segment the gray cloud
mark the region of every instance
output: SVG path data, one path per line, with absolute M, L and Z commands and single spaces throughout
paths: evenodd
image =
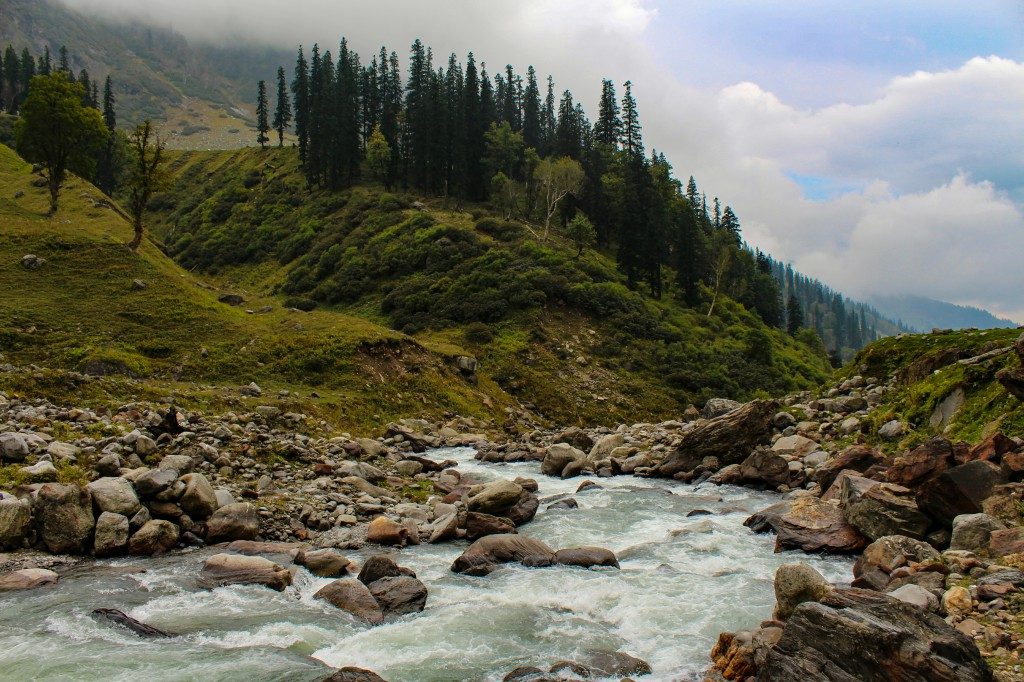
M 648 144 L 666 153 L 683 178 L 693 173 L 707 193 L 729 202 L 741 217 L 748 240 L 850 294 L 910 293 L 975 305 L 1024 321 L 1024 270 L 1018 261 L 1024 250 L 1024 126 L 1024 63 L 993 57 L 973 59 L 954 69 L 892 76 L 884 88 L 854 105 L 841 102 L 810 109 L 787 103 L 756 83 L 745 82 L 714 91 L 679 79 L 687 70 L 666 62 L 651 34 L 678 31 L 680 41 L 688 40 L 686 24 L 665 26 L 654 3 L 646 0 L 526 0 L 512 4 L 498 0 L 449 0 L 434 3 L 392 0 L 146 0 L 64 0 L 73 7 L 127 19 L 146 19 L 202 40 L 247 39 L 289 46 L 317 42 L 332 47 L 343 34 L 360 54 L 370 55 L 383 43 L 403 54 L 413 39 L 420 36 L 439 56 L 473 50 L 494 71 L 509 61 L 520 70 L 533 63 L 541 74 L 553 73 L 559 88 L 570 88 L 587 105 L 594 105 L 602 77 L 634 81 Z M 811 200 L 793 175 L 812 177 L 848 191 L 822 200 Z M 713 69 L 715 64 L 694 64 L 691 70 Z M 814 88 L 812 81 L 790 91 Z

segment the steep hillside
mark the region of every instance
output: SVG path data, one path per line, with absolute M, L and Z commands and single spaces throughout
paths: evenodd
M 167 30 L 139 24 L 119 24 L 87 16 L 68 8 L 57 0 L 5 0 L 0 6 L 0 45 L 12 44 L 18 52 L 27 47 L 35 55 L 48 46 L 55 59 L 60 45 L 67 45 L 72 67 L 76 73 L 84 67 L 99 82 L 109 74 L 114 80 L 121 123 L 132 124 L 147 118 L 163 121 L 172 146 L 182 148 L 228 148 L 251 143 L 252 102 L 255 96 L 255 82 L 292 58 L 291 53 L 263 47 L 218 47 L 190 44 L 180 35 Z
M 556 238 L 544 241 L 524 225 L 494 218 L 484 206 L 456 208 L 444 202 L 385 192 L 378 186 L 364 185 L 340 192 L 308 190 L 293 150 L 182 153 L 172 162 L 176 186 L 155 202 L 154 220 L 167 252 L 189 270 L 200 271 L 260 295 L 277 295 L 294 307 L 319 307 L 376 321 L 411 335 L 427 347 L 463 347 L 480 360 L 482 372 L 551 419 L 565 423 L 608 423 L 678 415 L 687 404 L 720 394 L 744 399 L 762 391 L 777 393 L 818 385 L 828 374 L 824 354 L 762 324 L 757 317 L 730 300 L 716 307 L 714 315 L 680 305 L 671 291 L 659 302 L 627 289 L 612 259 L 592 250 L 577 258 L 576 248 Z
M 218 302 L 219 292 L 201 279 L 186 272 L 147 242 L 136 257 L 125 248 L 131 228 L 92 185 L 75 179 L 65 189 L 57 218 L 46 218 L 45 189 L 33 186 L 36 176 L 9 148 L 0 146 L 0 300 L 0 364 L 39 365 L 49 371 L 3 375 L 2 388 L 58 399 L 70 397 L 100 404 L 119 404 L 136 399 L 176 396 L 181 403 L 233 409 L 246 402 L 282 404 L 366 433 L 399 416 L 454 413 L 504 420 L 513 401 L 482 373 L 474 382 L 459 372 L 453 358 L 465 351 L 453 346 L 428 348 L 402 334 L 362 318 L 331 312 L 303 313 L 284 309 L 274 298 L 247 297 L 246 309 Z M 256 381 L 267 394 L 259 399 L 241 399 L 237 387 Z M 29 253 L 46 260 L 37 270 L 25 267 L 21 261 Z M 107 375 L 104 379 L 87 381 L 68 371 Z M 290 395 L 271 397 L 286 386 Z
M 881 340 L 865 348 L 843 372 L 843 377 L 859 374 L 885 380 L 890 377 L 895 390 L 886 395 L 883 405 L 871 412 L 872 425 L 864 431 L 875 439 L 879 427 L 892 420 L 902 421 L 912 427 L 900 443 L 901 448 L 911 446 L 932 435 L 944 434 L 951 439 L 974 443 L 999 430 L 1010 436 L 1024 436 L 1024 402 L 1011 395 L 995 377 L 1001 369 L 1019 366 L 1020 361 L 1011 347 L 1021 334 L 1021 329 L 970 330 L 915 335 L 902 335 Z

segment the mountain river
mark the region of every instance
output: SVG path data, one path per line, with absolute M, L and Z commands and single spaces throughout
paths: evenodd
M 470 448 L 428 452 L 433 459 L 456 459 L 461 472 L 483 479 L 530 477 L 538 479 L 542 504 L 535 519 L 519 530 L 557 549 L 583 545 L 605 546 L 617 553 L 622 570 L 504 566 L 484 578 L 453 574 L 448 568 L 467 542 L 416 546 L 397 552 L 396 561 L 415 570 L 430 592 L 425 611 L 371 628 L 312 596 L 331 580 L 314 577 L 300 567 L 294 585 L 281 594 L 255 585 L 199 590 L 195 580 L 209 549 L 155 559 L 127 558 L 93 563 L 66 571 L 57 586 L 0 596 L 0 675 L 4 680 L 181 680 L 224 681 L 315 680 L 330 672 L 330 666 L 355 666 L 373 670 L 391 682 L 498 681 L 516 665 L 547 667 L 560 659 L 585 662 L 590 651 L 622 651 L 648 661 L 654 669 L 650 682 L 699 680 L 718 632 L 754 626 L 770 616 L 774 601 L 772 581 L 777 566 L 796 561 L 808 562 L 832 581 L 849 581 L 853 560 L 773 552 L 774 536 L 752 534 L 741 522 L 778 496 L 735 487 L 695 486 L 670 481 L 627 477 L 595 480 L 602 488 L 574 493 L 582 479 L 562 480 L 541 475 L 537 463 L 497 465 L 477 463 Z M 137 619 L 178 635 L 170 639 L 144 639 L 89 614 L 97 607 L 118 608 Z M 572 492 L 580 508 L 546 511 L 546 497 Z M 375 551 L 369 549 L 346 553 L 358 562 Z M 712 514 L 686 516 L 696 508 Z

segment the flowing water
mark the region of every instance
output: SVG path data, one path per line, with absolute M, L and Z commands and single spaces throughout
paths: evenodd
M 7 680 L 192 680 L 215 681 L 314 680 L 335 667 L 351 665 L 374 670 L 392 682 L 497 680 L 519 664 L 545 667 L 558 660 L 586 660 L 588 651 L 623 651 L 647 660 L 655 670 L 649 680 L 699 680 L 718 632 L 753 626 L 770 615 L 774 602 L 772 580 L 776 568 L 785 562 L 807 561 L 833 582 L 850 580 L 850 560 L 773 552 L 774 537 L 754 534 L 741 525 L 746 516 L 772 503 L 773 495 L 739 488 L 685 485 L 669 481 L 624 478 L 596 479 L 603 488 L 575 494 L 579 509 L 542 511 L 522 531 L 557 548 L 585 545 L 605 546 L 618 554 L 622 570 L 506 566 L 483 578 L 452 574 L 448 568 L 467 543 L 417 546 L 401 551 L 395 559 L 414 570 L 430 590 L 426 610 L 377 627 L 366 626 L 311 596 L 331 580 L 314 577 L 301 568 L 292 587 L 281 593 L 254 586 L 231 586 L 209 591 L 196 588 L 195 578 L 210 549 L 156 559 L 119 559 L 68 572 L 56 587 L 0 596 L 0 678 Z M 574 492 L 581 479 L 565 481 L 540 475 L 537 463 L 494 465 L 477 463 L 468 448 L 430 452 L 434 459 L 458 459 L 460 471 L 485 479 L 527 476 L 538 479 L 541 497 Z M 168 640 L 144 640 L 89 613 L 99 607 L 117 608 L 142 621 L 180 635 Z M 709 515 L 686 516 L 694 508 L 713 512 Z M 357 562 L 368 553 L 350 552 Z

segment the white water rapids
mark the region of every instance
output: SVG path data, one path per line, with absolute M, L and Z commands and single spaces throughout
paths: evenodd
M 588 651 L 622 651 L 649 661 L 655 672 L 647 681 L 696 680 L 709 664 L 708 654 L 719 632 L 752 627 L 770 616 L 774 601 L 772 582 L 776 567 L 795 560 L 810 563 L 832 581 L 845 582 L 851 578 L 851 560 L 773 552 L 774 536 L 753 534 L 741 524 L 749 514 L 770 504 L 776 496 L 735 487 L 698 486 L 628 477 L 594 480 L 603 488 L 574 493 L 582 479 L 562 480 L 541 475 L 537 463 L 495 465 L 478 463 L 469 448 L 428 452 L 433 459 L 457 459 L 460 471 L 483 479 L 529 477 L 538 479 L 541 497 L 573 492 L 579 509 L 546 511 L 543 501 L 536 519 L 519 530 L 557 548 L 594 544 L 614 550 L 622 570 L 506 566 L 485 577 L 456 576 L 448 568 L 468 543 L 420 545 L 397 552 L 396 561 L 415 570 L 430 592 L 425 611 L 372 628 L 311 596 L 329 582 L 300 569 L 293 586 L 281 594 L 258 586 L 231 586 L 208 591 L 196 587 L 196 577 L 210 549 L 156 559 L 128 558 L 102 562 L 64 574 L 56 587 L 0 596 L 0 676 L 5 680 L 190 680 L 215 681 L 314 680 L 330 672 L 330 666 L 355 666 L 372 670 L 393 682 L 497 680 L 517 665 L 535 665 L 545 669 L 558 660 L 586 661 Z M 118 608 L 141 621 L 180 635 L 167 640 L 146 640 L 89 614 L 98 607 Z M 357 561 L 382 550 L 370 548 L 347 554 Z M 693 509 L 707 509 L 712 514 L 686 517 Z

